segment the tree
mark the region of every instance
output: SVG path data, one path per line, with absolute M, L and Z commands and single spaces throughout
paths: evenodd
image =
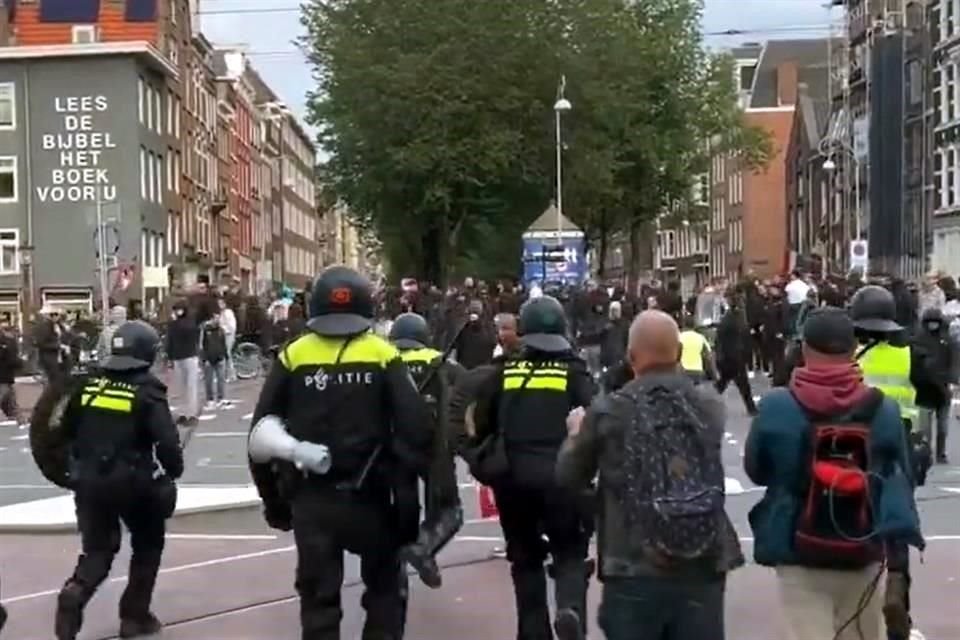
M 564 115 L 564 210 L 605 250 L 606 239 L 612 232 L 627 231 L 636 242 L 638 229 L 676 201 L 689 198 L 692 179 L 706 166 L 706 142 L 721 133 L 724 145 L 761 164 L 770 150 L 763 134 L 744 128 L 736 107 L 730 62 L 710 56 L 704 49 L 699 27 L 701 5 L 698 0 L 503 0 L 310 0 L 304 9 L 305 46 L 319 85 L 308 97 L 308 113 L 331 160 L 325 170 L 358 223 L 381 239 L 388 262 L 403 273 L 442 283 L 452 267 L 486 268 L 488 275 L 518 265 L 519 236 L 554 194 L 553 104 L 559 75 L 564 74 L 574 110 Z
M 320 128 L 320 141 L 332 157 L 328 169 L 336 187 L 361 225 L 376 231 L 395 265 L 401 262 L 417 276 L 441 282 L 463 248 L 463 237 L 483 224 L 516 240 L 518 213 L 527 207 L 542 206 L 549 183 L 547 136 L 552 90 L 536 60 L 553 67 L 540 26 L 549 22 L 549 3 L 545 0 L 510 3 L 451 0 L 314 0 L 305 7 L 306 49 L 316 71 L 318 88 L 307 97 L 310 120 Z

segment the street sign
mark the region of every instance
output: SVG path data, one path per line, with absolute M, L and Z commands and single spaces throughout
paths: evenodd
M 868 266 L 868 242 L 865 240 L 853 240 L 850 244 L 850 270 L 859 270 L 866 273 Z
M 104 249 L 107 256 L 115 256 L 119 252 L 120 246 L 120 233 L 118 227 L 104 223 Z M 93 238 L 95 250 L 95 255 L 99 257 L 100 240 L 98 228 L 93 230 Z

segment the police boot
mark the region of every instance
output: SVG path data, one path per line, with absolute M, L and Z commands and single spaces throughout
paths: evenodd
M 112 562 L 113 554 L 103 553 L 81 554 L 73 576 L 67 580 L 58 596 L 57 607 L 55 618 L 55 634 L 58 640 L 74 640 L 82 627 L 84 608 L 99 586 L 108 576 Z
M 423 583 L 430 588 L 436 589 L 442 586 L 442 578 L 439 566 L 434 556 L 429 550 L 424 541 L 405 546 L 400 552 L 401 560 L 415 570 Z M 425 537 L 422 533 L 421 539 Z
M 550 573 L 554 580 L 557 611 L 554 627 L 559 640 L 583 640 L 586 635 L 586 600 L 589 581 L 594 569 L 594 561 L 583 561 L 578 559 L 564 561 L 552 565 Z
M 0 604 L 0 632 L 3 628 L 7 619 L 7 612 L 5 608 Z
M 120 638 L 131 638 L 156 634 L 162 629 L 162 625 L 150 611 L 150 605 L 163 553 L 158 549 L 144 552 L 135 552 L 131 559 L 127 586 L 120 600 L 119 611 L 121 623 Z
M 520 567 L 512 566 L 511 571 L 514 585 L 518 625 L 517 640 L 552 640 L 553 634 L 551 629 L 549 611 L 547 599 L 547 588 L 546 575 L 542 566 L 528 567 Z

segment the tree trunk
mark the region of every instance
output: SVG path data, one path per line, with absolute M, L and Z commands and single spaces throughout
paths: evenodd
M 627 291 L 635 295 L 639 295 L 640 246 L 640 230 L 641 226 L 637 218 L 633 218 L 630 223 L 628 228 L 629 238 L 629 259 L 627 265 Z

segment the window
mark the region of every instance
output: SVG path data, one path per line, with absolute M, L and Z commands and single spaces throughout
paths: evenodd
M 146 119 L 145 123 L 148 129 L 153 129 L 153 89 L 147 84 L 145 93 L 146 111 Z
M 146 89 L 143 77 L 141 75 L 138 79 L 138 116 L 140 124 L 144 124 L 145 120 L 145 103 L 144 94 Z
M 147 153 L 145 148 L 141 145 L 140 152 L 140 173 L 141 195 L 142 200 L 146 200 L 148 192 L 147 187 Z
M 0 232 L 0 274 L 15 274 L 19 272 L 19 229 L 2 229 Z
M 166 133 L 169 135 L 173 135 L 173 110 L 174 102 L 172 98 L 172 94 L 168 89 L 167 106 Z
M 161 92 L 158 90 L 154 92 L 155 102 L 156 125 L 155 130 L 157 134 L 162 134 L 162 96 Z
M 73 25 L 71 31 L 72 43 L 77 44 L 88 44 L 95 43 L 99 40 L 98 27 L 95 25 Z
M 8 203 L 17 202 L 18 198 L 17 171 L 17 158 L 13 156 L 0 157 L 0 203 Z
M 154 159 L 155 165 L 156 189 L 156 198 L 155 202 L 159 203 L 163 202 L 163 158 L 162 154 L 157 154 Z
M 181 103 L 179 98 L 174 98 L 173 119 L 173 135 L 179 139 L 180 133 L 180 115 Z
M 671 230 L 661 232 L 663 237 L 662 252 L 662 257 L 665 259 L 671 259 L 676 257 L 676 236 L 675 231 Z
M 12 83 L 2 83 L 0 86 L 0 130 L 11 130 L 16 128 L 16 104 L 15 85 Z
M 154 156 L 152 152 L 148 152 L 148 157 L 147 161 L 148 167 L 148 200 L 152 202 L 156 201 L 155 187 L 156 185 Z

